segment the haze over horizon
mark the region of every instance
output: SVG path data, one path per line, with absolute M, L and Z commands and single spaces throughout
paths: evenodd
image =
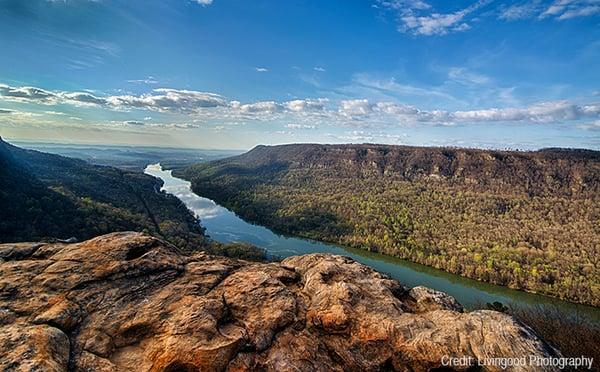
M 0 59 L 0 136 L 8 140 L 231 149 L 249 149 L 258 144 L 302 143 L 369 143 L 524 149 L 548 147 L 573 147 L 600 150 L 600 3 L 596 0 L 500 1 L 363 0 L 350 2 L 306 0 L 291 2 L 220 0 L 119 1 L 115 0 L 0 0 L 0 32 L 4 58 Z

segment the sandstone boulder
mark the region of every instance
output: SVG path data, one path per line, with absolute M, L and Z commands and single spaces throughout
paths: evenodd
M 454 299 L 442 293 L 419 287 L 409 290 L 393 280 L 346 257 L 318 254 L 287 258 L 282 263 L 255 263 L 197 253 L 189 255 L 158 239 L 137 233 L 114 233 L 76 244 L 56 243 L 0 244 L 0 326 L 0 369 L 30 371 L 252 371 L 377 371 L 381 370 L 424 371 L 441 367 L 442 356 L 471 357 L 475 360 L 495 357 L 550 356 L 556 353 L 526 327 L 507 315 L 491 311 L 464 312 Z

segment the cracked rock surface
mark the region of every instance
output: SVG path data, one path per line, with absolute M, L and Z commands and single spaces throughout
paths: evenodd
M 76 244 L 52 243 L 25 243 L 0 245 L 0 370 L 35 371 L 314 371 L 425 371 L 441 367 L 442 356 L 482 358 L 538 356 L 552 356 L 555 352 L 527 328 L 505 314 L 492 311 L 462 312 L 462 307 L 450 296 L 422 287 L 407 289 L 395 281 L 349 258 L 324 254 L 291 257 L 280 263 L 256 263 L 196 253 L 189 255 L 158 239 L 138 233 L 114 233 Z

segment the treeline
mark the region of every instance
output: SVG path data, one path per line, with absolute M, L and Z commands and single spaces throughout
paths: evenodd
M 392 146 L 341 146 L 292 145 L 276 147 L 262 147 L 243 156 L 192 167 L 180 174 L 192 180 L 194 191 L 217 201 L 249 220 L 266 225 L 280 232 L 388 254 L 482 281 L 545 294 L 577 302 L 600 306 L 600 175 L 600 154 L 589 151 L 548 150 L 532 153 L 502 153 L 474 150 L 397 148 Z

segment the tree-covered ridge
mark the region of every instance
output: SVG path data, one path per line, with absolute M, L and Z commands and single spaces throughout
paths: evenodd
M 577 302 L 600 305 L 600 153 L 595 151 L 550 149 L 533 152 L 517 152 L 369 145 L 288 145 L 272 147 L 259 146 L 245 155 L 191 167 L 179 174 L 191 180 L 195 192 L 215 200 L 250 220 L 267 225 L 281 232 L 390 254 L 475 279 L 555 296 Z
M 147 175 L 119 170 L 111 167 L 92 165 L 83 161 L 16 147 L 0 140 L 0 242 L 32 241 L 47 238 L 67 238 L 74 237 L 81 240 L 116 231 L 143 231 L 163 238 L 184 249 L 199 249 L 206 246 L 206 239 L 202 229 L 191 212 L 176 197 L 160 192 L 161 181 Z

